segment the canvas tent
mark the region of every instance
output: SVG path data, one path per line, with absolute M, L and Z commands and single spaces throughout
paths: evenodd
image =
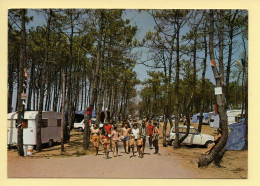
M 245 143 L 246 129 L 245 120 L 243 119 L 241 119 L 240 122 L 231 124 L 228 126 L 230 130 L 230 131 L 226 145 L 226 149 L 229 150 L 240 150 L 244 147 Z
M 84 118 L 84 111 L 75 111 L 75 122 L 79 122 L 83 120 Z M 104 123 L 105 115 L 104 111 L 101 112 L 100 120 L 103 124 Z M 96 118 L 96 112 L 94 109 L 92 112 L 91 118 Z M 111 112 L 107 111 L 108 115 L 108 120 L 110 120 L 110 113 Z
M 192 123 L 199 123 L 199 121 L 200 113 L 196 113 L 198 114 L 194 114 L 192 119 Z M 209 113 L 203 113 L 203 123 L 207 123 L 208 125 Z

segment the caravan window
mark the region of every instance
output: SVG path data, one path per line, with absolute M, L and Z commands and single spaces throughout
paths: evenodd
M 57 126 L 60 127 L 61 125 L 61 119 L 57 119 Z
M 48 119 L 42 119 L 42 128 L 47 128 L 48 126 Z

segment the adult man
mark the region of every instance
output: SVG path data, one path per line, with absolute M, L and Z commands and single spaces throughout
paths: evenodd
M 147 133 L 147 128 L 145 124 L 145 121 L 142 121 L 142 126 L 141 124 L 140 133 L 142 139 L 143 137 L 143 154 L 144 152 L 146 139 Z
M 125 123 L 124 122 L 123 127 L 121 130 L 123 138 L 124 136 L 123 141 L 125 152 L 126 153 L 128 154 L 129 152 L 129 130 L 130 132 L 131 128 L 129 128 L 127 123 Z
M 148 128 L 149 140 L 149 146 L 151 150 L 152 148 L 152 142 L 153 138 L 152 140 L 153 135 L 153 131 L 154 125 L 153 127 L 152 123 L 150 119 L 148 122 L 147 130 Z
M 160 133 L 158 127 L 157 128 L 157 123 L 154 123 L 153 134 L 153 145 L 155 148 L 155 153 L 153 154 L 158 154 L 159 151 L 159 147 L 158 142 Z

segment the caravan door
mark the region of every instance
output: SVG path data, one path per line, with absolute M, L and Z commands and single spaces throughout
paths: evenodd
M 16 119 L 9 119 L 8 122 L 8 140 L 7 138 L 8 145 L 17 144 L 17 131 L 18 131 L 16 127 Z

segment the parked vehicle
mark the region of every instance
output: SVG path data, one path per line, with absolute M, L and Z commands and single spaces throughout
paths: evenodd
M 81 132 L 83 132 L 85 127 L 84 120 L 84 118 L 82 121 L 78 123 L 74 123 L 74 127 L 72 128 L 77 129 Z
M 82 121 L 78 123 L 74 123 L 74 127 L 72 128 L 77 129 L 81 132 L 83 132 L 85 127 L 84 120 L 84 118 Z M 92 118 L 91 120 L 91 124 L 90 129 L 93 129 L 94 127 L 94 123 L 95 125 L 96 118 Z M 103 124 L 104 123 L 100 122 L 99 127 L 102 132 L 103 129 Z
M 208 147 L 209 145 L 213 143 L 214 139 L 214 137 L 210 135 L 204 134 L 199 133 L 197 129 L 191 126 L 190 129 L 188 136 L 185 139 L 182 143 L 184 144 L 191 145 L 200 145 Z M 176 135 L 175 131 L 175 127 L 173 126 L 170 131 L 166 138 L 167 142 L 171 145 L 173 145 Z M 187 126 L 179 126 L 179 138 L 180 138 L 185 135 L 187 128 Z
M 42 114 L 42 119 L 41 136 L 42 144 L 47 143 L 51 146 L 52 146 L 54 142 L 61 140 L 61 121 L 62 117 L 60 113 L 55 112 L 43 111 Z M 22 120 L 23 132 L 23 145 L 37 146 L 36 145 L 37 133 L 36 128 L 37 130 L 38 116 L 38 111 L 25 111 L 24 115 L 24 119 Z M 14 113 L 9 113 L 7 116 L 8 122 L 7 120 L 8 126 L 8 141 L 7 139 L 8 146 L 16 146 L 17 144 L 17 134 L 18 130 L 17 126 L 18 120 L 18 113 L 16 112 L 12 112 Z

